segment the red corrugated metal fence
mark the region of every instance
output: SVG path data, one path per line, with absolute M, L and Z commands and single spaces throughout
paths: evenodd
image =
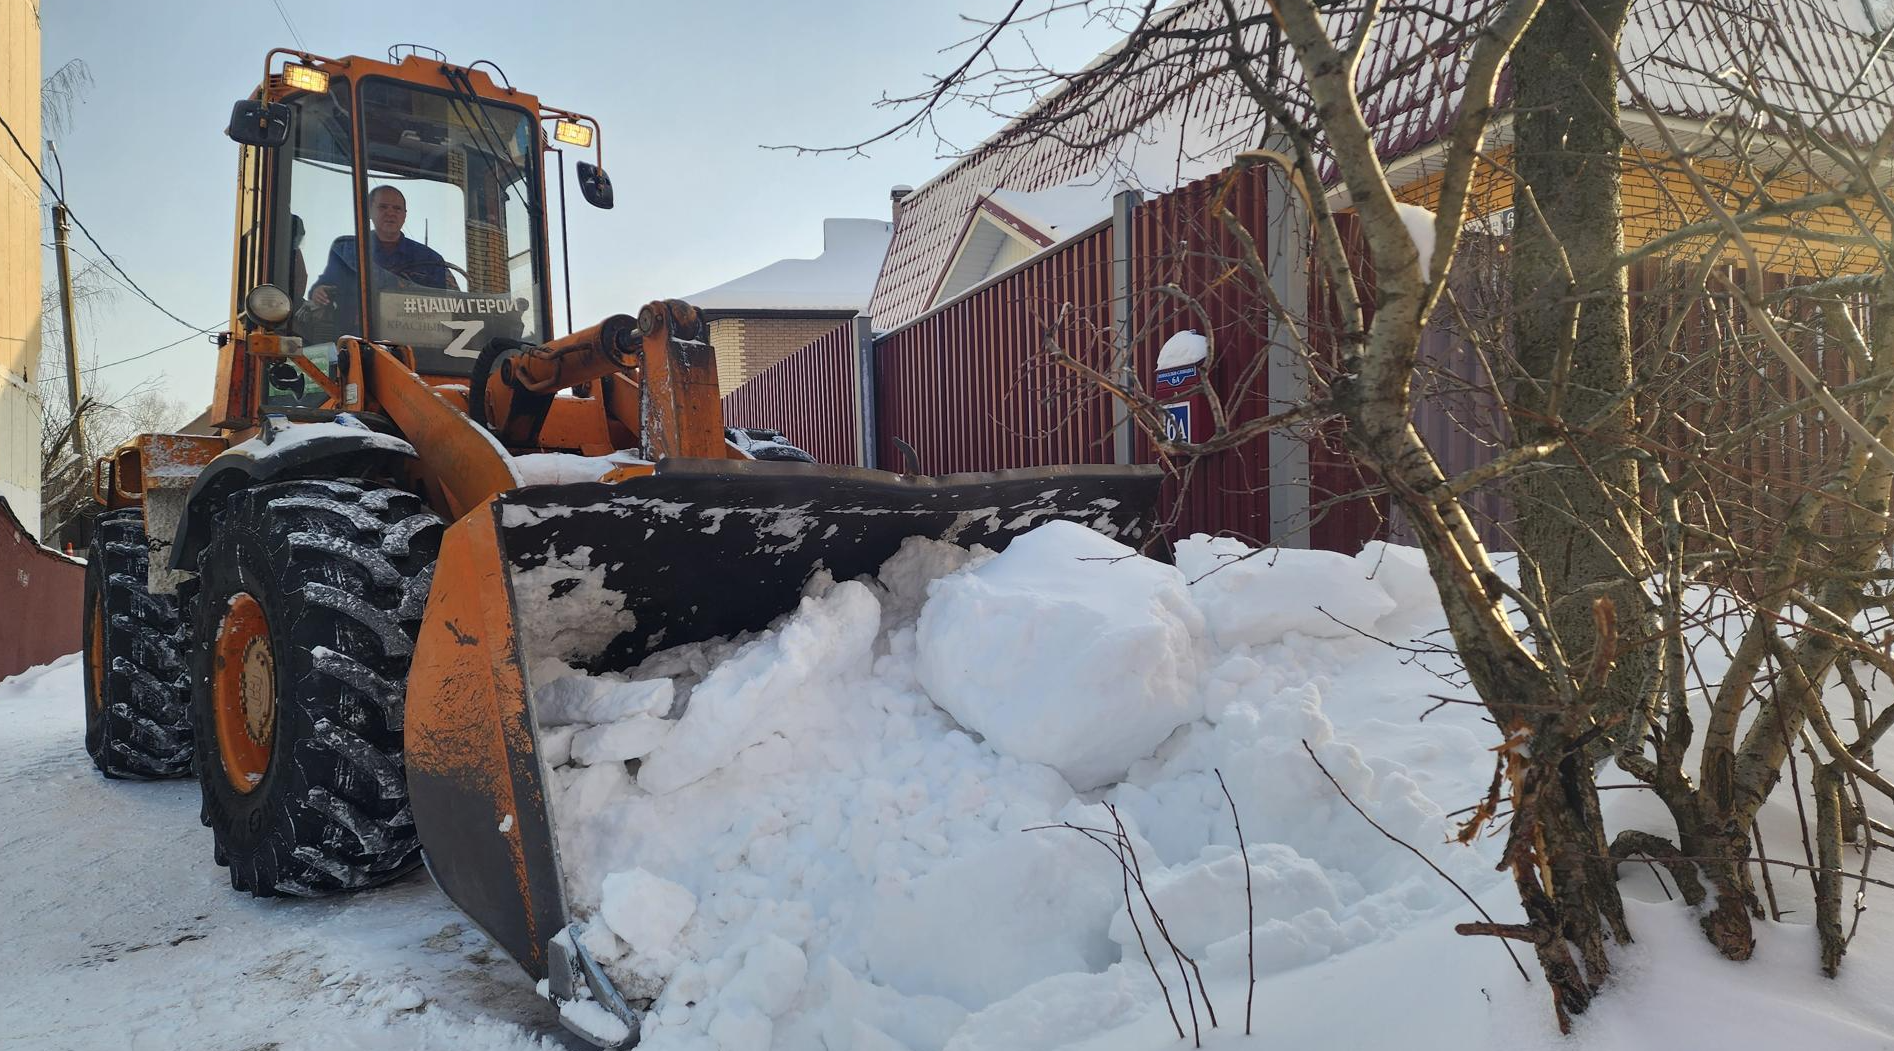
M 724 419 L 727 426 L 772 428 L 781 432 L 821 463 L 860 466 L 857 360 L 853 322 L 845 322 L 762 372 L 722 399 Z
M 949 473 L 1072 463 L 1110 463 L 1112 406 L 1107 395 L 1048 358 L 1048 341 L 1081 361 L 1096 362 L 1110 353 L 1112 233 L 1108 226 L 1085 235 L 877 339 L 875 358 L 880 463 L 902 464 L 893 439 L 902 439 L 917 451 L 922 473 Z
M 1281 340 L 1280 349 L 1298 357 L 1302 353 L 1272 321 L 1267 292 L 1242 262 L 1244 249 L 1214 213 L 1214 201 L 1226 177 L 1219 173 L 1142 204 L 1135 210 L 1132 261 L 1134 360 L 1141 382 L 1153 384 L 1159 349 L 1176 331 L 1209 329 L 1213 358 L 1210 380 L 1224 401 L 1230 427 L 1269 412 L 1267 366 L 1272 341 Z M 1270 460 L 1270 440 L 1261 438 L 1199 461 L 1186 477 L 1174 478 L 1166 491 L 1166 510 L 1173 515 L 1172 535 L 1231 533 L 1255 542 L 1283 539 L 1271 534 L 1271 484 L 1299 484 Z M 1358 468 L 1341 447 L 1338 428 L 1332 426 L 1312 435 L 1307 442 L 1311 515 L 1310 546 L 1352 553 L 1381 533 L 1382 515 L 1378 502 L 1361 495 L 1364 485 Z M 1268 209 L 1270 172 L 1256 167 L 1238 175 L 1226 201 L 1231 212 L 1259 243 L 1276 232 Z M 1140 435 L 1135 459 L 1154 461 L 1155 449 Z M 1256 247 L 1265 258 L 1270 247 L 1264 242 Z
M 0 498 L 0 679 L 79 650 L 82 637 L 81 627 L 85 565 L 40 546 L 19 522 L 4 498 Z

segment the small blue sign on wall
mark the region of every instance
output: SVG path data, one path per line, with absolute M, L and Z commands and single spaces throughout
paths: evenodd
M 1164 426 L 1166 439 L 1171 441 L 1186 442 L 1190 440 L 1191 428 L 1191 406 L 1188 401 L 1164 406 L 1165 413 Z
M 1156 374 L 1157 384 L 1161 392 L 1175 390 L 1197 380 L 1200 371 L 1197 365 L 1193 364 L 1161 371 Z

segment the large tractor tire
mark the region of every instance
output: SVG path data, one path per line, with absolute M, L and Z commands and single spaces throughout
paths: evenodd
M 263 485 L 231 496 L 211 540 L 199 555 L 195 626 L 199 640 L 193 705 L 205 823 L 213 829 L 217 862 L 228 866 L 232 887 L 260 896 L 312 896 L 376 886 L 410 871 L 420 855 L 408 801 L 402 747 L 405 682 L 443 525 L 418 497 L 404 491 L 351 481 L 303 480 Z
M 108 778 L 155 779 L 189 775 L 192 763 L 192 733 L 184 640 L 175 597 L 148 592 L 148 550 L 141 509 L 106 512 L 96 520 L 88 553 L 84 596 L 85 746 L 96 767 Z

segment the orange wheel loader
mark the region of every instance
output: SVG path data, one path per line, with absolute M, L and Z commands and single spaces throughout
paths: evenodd
M 635 1045 L 643 1003 L 625 1001 L 567 930 L 571 923 L 535 715 L 532 669 L 550 660 L 595 673 L 627 670 L 662 648 L 760 629 L 791 608 L 818 569 L 841 580 L 872 572 L 911 535 L 996 547 L 1047 519 L 1075 520 L 1136 545 L 1154 529 L 1155 468 L 1076 466 L 935 478 L 758 458 L 722 421 L 715 358 L 701 314 L 682 301 L 659 301 L 559 336 L 554 333 L 543 162 L 555 142 L 592 152 L 577 176 L 589 204 L 613 206 L 597 123 L 433 55 L 330 58 L 280 48 L 266 56 L 262 85 L 233 109 L 227 134 L 239 144 L 232 308 L 211 399 L 215 435 L 141 434 L 99 461 L 86 609 L 86 747 L 106 777 L 197 776 L 205 821 L 234 888 L 259 896 L 327 894 L 379 886 L 424 863 L 442 890 L 546 989 L 568 1024 L 602 1047 Z M 796 460 L 793 448 L 772 441 L 759 447 Z

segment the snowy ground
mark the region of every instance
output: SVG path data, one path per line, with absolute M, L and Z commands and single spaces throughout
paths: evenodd
M 0 684 L 0 1047 L 52 1051 L 162 1051 L 185 1047 L 235 1051 L 311 1049 L 497 1049 L 573 1047 L 518 968 L 474 931 L 422 873 L 376 893 L 326 901 L 258 900 L 233 892 L 211 857 L 211 833 L 197 821 L 198 790 L 194 782 L 107 782 L 98 775 L 82 750 L 82 670 L 76 654 Z
M 1127 818 L 1158 910 L 1202 964 L 1219 1025 L 1199 1006 L 1203 1046 L 1435 1049 L 1894 1048 L 1894 936 L 1875 895 L 1838 981 L 1818 978 L 1813 933 L 1795 922 L 1764 926 L 1754 963 L 1721 962 L 1647 869 L 1625 870 L 1636 944 L 1619 950 L 1617 981 L 1570 1041 L 1555 1035 L 1542 983 L 1523 983 L 1498 941 L 1454 936 L 1451 925 L 1477 916 L 1452 888 L 1350 811 L 1302 750 L 1305 739 L 1358 803 L 1453 874 L 1501 921 L 1516 915 L 1490 839 L 1468 850 L 1445 843 L 1451 812 L 1476 800 L 1491 770 L 1492 731 L 1469 706 L 1433 707 L 1429 694 L 1466 696 L 1416 662 L 1342 624 L 1404 641 L 1436 630 L 1440 616 L 1412 551 L 1376 548 L 1357 558 L 1291 552 L 1202 576 L 1226 547 L 1186 545 L 1183 574 L 1139 560 L 1111 561 L 1097 538 L 1052 530 L 988 563 L 936 549 L 912 551 L 874 583 L 823 588 L 768 633 L 665 657 L 626 680 L 535 668 L 556 775 L 554 812 L 590 946 L 627 985 L 648 980 L 647 1047 L 685 1051 L 774 1047 L 820 1051 L 1140 1051 L 1182 1047 L 1137 944 L 1116 864 L 1102 848 L 1047 823 L 1099 824 L 1109 801 Z M 565 1047 L 519 971 L 466 925 L 422 875 L 380 892 L 332 902 L 256 902 L 229 892 L 196 817 L 195 787 L 100 781 L 80 749 L 80 678 L 73 658 L 0 684 L 0 1045 L 34 1048 Z M 1665 831 L 1660 808 L 1642 790 L 1605 793 L 1611 823 Z M 1801 857 L 1793 802 L 1786 793 L 1762 814 L 1773 856 Z M 1243 818 L 1256 894 L 1254 932 L 1241 891 L 1245 867 L 1213 770 L 1222 770 Z M 1775 889 L 1791 921 L 1811 916 L 1807 882 L 1779 872 Z M 1252 1039 L 1241 1038 L 1251 937 L 1257 968 Z M 1184 1028 L 1193 1028 L 1173 966 L 1163 970 Z

